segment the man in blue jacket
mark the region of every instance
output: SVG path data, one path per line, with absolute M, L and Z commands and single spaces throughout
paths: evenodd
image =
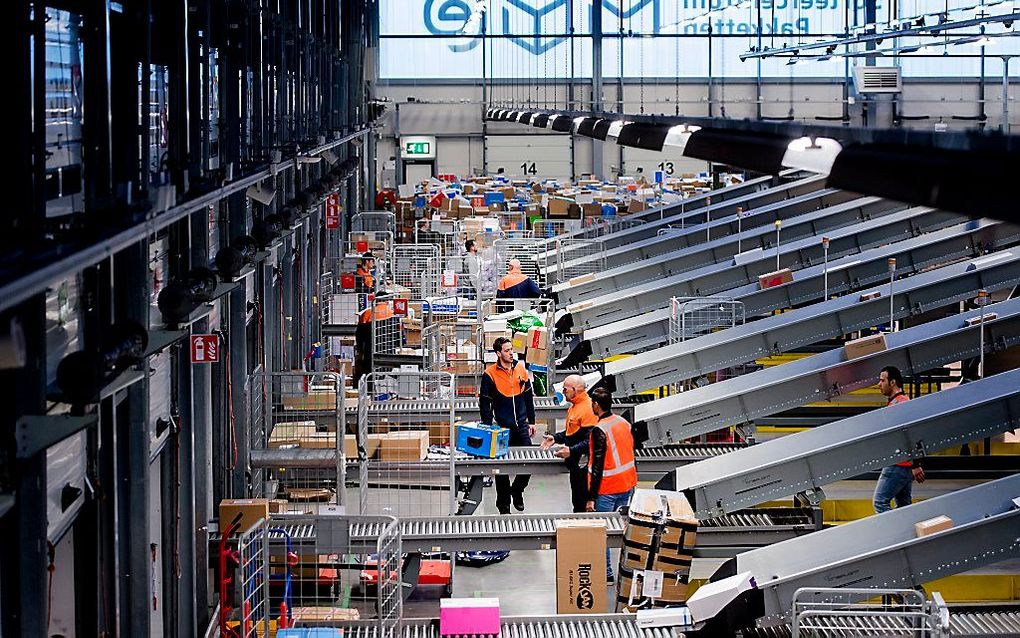
M 498 360 L 486 368 L 480 382 L 479 401 L 481 421 L 490 425 L 494 423 L 510 431 L 509 444 L 513 446 L 531 446 L 535 428 L 535 417 L 534 398 L 531 382 L 524 364 L 516 359 L 511 340 L 500 336 L 492 344 Z M 524 511 L 523 493 L 529 482 L 530 475 L 515 475 L 512 484 L 509 476 L 500 474 L 495 476 L 496 494 L 496 505 L 500 514 L 509 514 L 511 500 L 516 511 Z

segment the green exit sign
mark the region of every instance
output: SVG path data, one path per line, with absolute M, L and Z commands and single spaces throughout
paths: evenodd
M 426 156 L 431 154 L 431 146 L 430 142 L 422 141 L 415 142 L 407 142 L 405 145 L 405 155 L 410 156 Z

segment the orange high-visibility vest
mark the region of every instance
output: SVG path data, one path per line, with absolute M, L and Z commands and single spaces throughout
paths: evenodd
M 601 483 L 599 489 L 599 494 L 620 494 L 628 491 L 637 485 L 637 474 L 634 459 L 634 445 L 630 424 L 624 419 L 617 415 L 612 415 L 607 418 L 600 420 L 595 426 L 606 434 L 607 444 Z M 593 472 L 591 464 L 594 457 L 594 444 L 590 439 L 589 444 L 589 473 Z

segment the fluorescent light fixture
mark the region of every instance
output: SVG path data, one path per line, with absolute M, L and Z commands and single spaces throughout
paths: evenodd
M 665 138 L 670 127 L 666 125 L 638 123 L 627 123 L 621 130 L 617 139 L 617 144 L 628 147 L 639 148 L 658 152 L 662 150 Z
M 691 136 L 691 134 L 701 129 L 702 127 L 684 124 L 670 127 L 665 138 L 663 146 L 679 147 L 681 154 L 686 146 Z
M 807 170 L 816 173 L 825 175 L 829 174 L 836 157 L 842 150 L 842 146 L 835 139 L 820 137 L 801 137 L 790 142 L 782 160 L 782 167 Z
M 618 138 L 621 131 L 626 124 L 631 124 L 627 121 L 619 120 L 611 123 L 608 129 L 607 133 L 607 137 Z
M 518 122 L 526 125 L 531 123 L 533 119 L 537 114 L 530 112 L 525 112 L 520 114 L 520 115 L 517 119 Z
M 607 135 L 610 127 L 614 121 L 606 119 L 602 119 L 595 123 L 592 136 L 596 139 L 604 141 L 607 139 Z
M 563 115 L 555 115 L 550 118 L 550 123 L 549 128 L 561 132 L 571 132 L 575 122 L 567 116 Z
M 245 192 L 247 197 L 265 206 L 269 206 L 275 198 L 276 190 L 271 188 L 263 188 L 260 182 L 247 187 Z
M 586 117 L 577 125 L 576 134 L 594 138 L 594 129 L 597 123 L 601 121 L 599 118 L 593 117 Z
M 580 116 L 573 119 L 572 124 L 572 132 L 577 134 L 578 129 L 582 122 L 586 119 L 584 116 Z
M 549 115 L 545 114 L 536 114 L 531 123 L 535 127 L 540 128 L 544 128 L 547 126 L 549 119 Z

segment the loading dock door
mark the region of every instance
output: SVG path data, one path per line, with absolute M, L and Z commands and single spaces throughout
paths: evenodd
M 488 174 L 496 174 L 501 167 L 507 176 L 514 178 L 532 178 L 543 179 L 550 178 L 564 180 L 572 177 L 572 149 L 570 135 L 537 134 L 531 135 L 489 135 L 485 137 L 487 166 L 485 167 Z

